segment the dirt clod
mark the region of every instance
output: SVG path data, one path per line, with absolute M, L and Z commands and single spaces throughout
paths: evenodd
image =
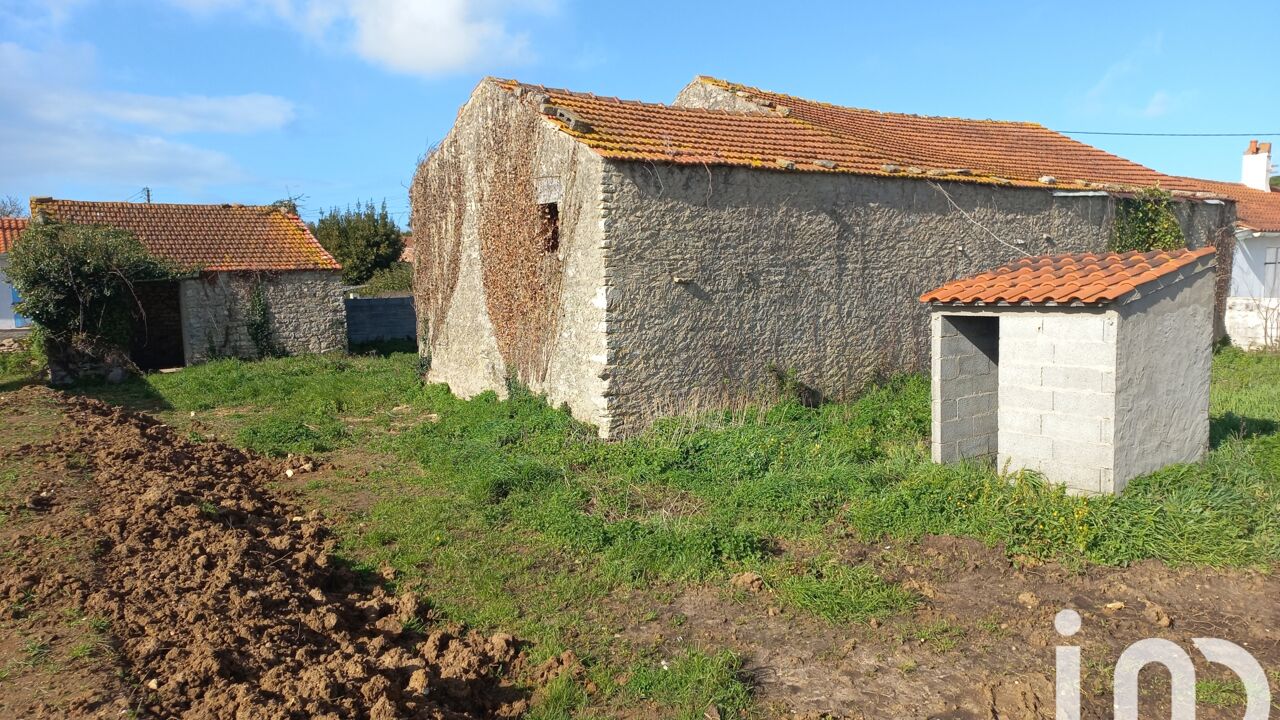
M 732 577 L 730 582 L 733 587 L 749 592 L 756 593 L 763 591 L 766 587 L 763 578 L 758 574 L 754 572 L 743 572 Z

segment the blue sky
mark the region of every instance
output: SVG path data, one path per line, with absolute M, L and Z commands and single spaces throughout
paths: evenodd
M 407 190 L 417 159 L 447 132 L 459 107 L 482 76 L 493 75 L 619 97 L 667 102 L 697 73 L 846 105 L 904 112 L 1036 121 L 1055 129 L 1136 132 L 1280 132 L 1280 97 L 1275 78 L 1280 3 L 1165 3 L 911 2 L 578 2 L 574 0 L 158 0 L 150 2 L 76 0 L 0 1 L 0 195 L 126 200 L 148 185 L 156 201 L 265 203 L 290 195 L 304 195 L 303 212 L 310 219 L 327 206 L 383 197 L 402 223 L 407 221 Z M 1166 172 L 1237 181 L 1246 138 L 1135 138 L 1079 135 L 1079 139 Z

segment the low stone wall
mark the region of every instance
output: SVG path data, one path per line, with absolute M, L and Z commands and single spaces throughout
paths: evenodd
M 256 287 L 261 286 L 265 295 L 272 335 L 281 350 L 289 354 L 316 353 L 346 349 L 346 315 L 341 292 L 340 273 L 327 271 L 292 271 L 269 273 L 210 273 L 179 283 L 184 335 L 184 352 L 187 365 L 222 357 L 256 358 L 261 354 L 248 334 L 247 319 L 251 297 Z
M 393 340 L 414 340 L 417 336 L 417 322 L 413 298 L 409 296 L 394 296 L 392 297 L 348 298 L 344 300 L 346 315 L 348 345 Z

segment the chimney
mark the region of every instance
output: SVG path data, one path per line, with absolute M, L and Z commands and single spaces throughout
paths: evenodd
M 1243 157 L 1241 182 L 1248 187 L 1264 191 L 1270 191 L 1271 159 L 1271 143 L 1267 142 L 1261 143 L 1252 139 Z

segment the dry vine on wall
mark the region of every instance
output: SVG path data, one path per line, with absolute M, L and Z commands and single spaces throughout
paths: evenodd
M 410 193 L 414 239 L 416 303 L 427 322 L 428 347 L 437 343 L 458 283 L 463 234 L 469 226 L 478 236 L 486 308 L 495 333 L 497 346 L 509 374 L 526 383 L 545 380 L 558 322 L 563 269 L 558 228 L 571 225 L 577 207 L 539 205 L 535 187 L 535 147 L 540 120 L 535 109 L 519 100 L 513 102 L 495 101 L 474 131 L 452 136 L 431 152 L 419 168 Z
M 534 177 L 535 149 L 539 119 L 531 107 L 504 103 L 498 117 L 483 128 L 475 152 L 484 160 L 476 220 L 481 252 L 482 272 L 487 310 L 495 331 L 498 348 L 510 375 L 526 383 L 545 380 L 558 323 L 563 265 L 558 228 L 567 224 L 560 205 L 538 205 Z
M 433 149 L 420 166 L 410 191 L 411 222 L 414 232 L 414 285 L 415 303 L 426 322 L 426 332 L 420 334 L 430 346 L 438 339 L 450 306 L 458 280 L 465 212 L 464 178 L 456 140 L 451 136 L 445 143 Z

